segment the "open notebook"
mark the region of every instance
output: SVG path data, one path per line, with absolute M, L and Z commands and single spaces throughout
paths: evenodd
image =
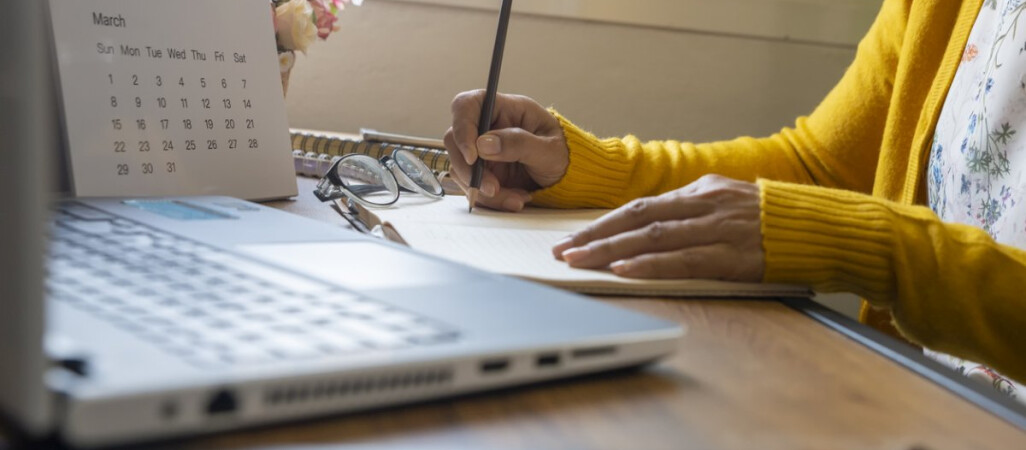
M 467 214 L 466 197 L 449 196 L 437 201 L 414 195 L 404 195 L 394 207 L 370 210 L 358 206 L 358 213 L 370 227 L 382 226 L 385 236 L 431 254 L 493 272 L 517 277 L 583 293 L 593 294 L 698 297 L 751 297 L 812 296 L 810 288 L 799 286 L 728 282 L 706 280 L 641 280 L 621 278 L 605 270 L 589 270 L 572 268 L 552 256 L 551 248 L 554 243 L 602 215 L 607 210 L 564 210 L 528 208 L 519 213 L 508 213 L 476 208 L 473 214 Z

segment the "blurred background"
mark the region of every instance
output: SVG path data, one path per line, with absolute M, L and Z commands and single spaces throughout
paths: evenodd
M 516 1 L 510 25 L 499 91 L 523 94 L 555 108 L 582 127 L 600 136 L 636 135 L 641 138 L 704 141 L 771 134 L 809 113 L 835 84 L 854 57 L 856 45 L 871 24 L 883 0 L 522 0 Z M 307 55 L 298 55 L 291 77 L 287 99 L 290 126 L 354 133 L 361 128 L 439 138 L 450 124 L 449 103 L 459 91 L 485 87 L 500 0 L 366 0 L 361 7 L 349 7 L 338 17 L 341 31 L 311 45 Z M 848 314 L 854 314 L 858 302 L 850 295 L 820 296 L 821 301 Z

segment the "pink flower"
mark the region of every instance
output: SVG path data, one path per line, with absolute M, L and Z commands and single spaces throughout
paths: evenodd
M 337 31 L 336 24 L 337 18 L 336 14 L 332 11 L 334 4 L 329 6 L 324 0 L 309 0 L 314 12 L 315 23 L 317 28 L 318 37 L 323 40 L 327 38 L 333 31 Z M 339 0 L 330 0 L 334 2 Z
M 275 34 L 279 33 L 278 32 L 278 27 L 277 16 L 274 4 L 273 3 L 269 6 L 271 6 L 271 12 L 273 27 Z
M 344 9 L 344 5 L 348 4 L 352 4 L 356 6 L 360 6 L 362 4 L 362 0 L 331 0 L 334 6 L 339 10 Z
M 330 34 L 339 30 L 338 15 L 346 5 L 360 6 L 364 0 L 271 0 L 273 22 L 279 51 L 299 50 L 304 53 L 309 44 L 316 39 L 325 40 Z

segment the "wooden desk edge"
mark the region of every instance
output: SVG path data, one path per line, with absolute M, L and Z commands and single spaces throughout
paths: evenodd
M 853 320 L 808 298 L 781 298 L 781 302 L 829 328 L 834 330 L 879 354 L 959 396 L 967 401 L 1000 418 L 1021 430 L 1026 431 L 1026 407 L 989 387 L 976 383 L 935 361 L 927 357 L 920 351 L 877 330 Z

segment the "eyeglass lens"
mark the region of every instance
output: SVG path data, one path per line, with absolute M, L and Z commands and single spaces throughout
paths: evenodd
M 393 159 L 400 171 L 406 175 L 417 187 L 413 190 L 418 190 L 425 194 L 435 196 L 442 195 L 443 190 L 441 184 L 430 169 L 425 165 L 423 161 L 409 151 L 399 149 L 393 153 Z
M 398 198 L 399 190 L 395 177 L 377 160 L 371 157 L 363 155 L 352 155 L 339 161 L 336 170 L 336 174 L 350 192 L 368 203 L 379 205 L 387 205 L 392 203 Z

